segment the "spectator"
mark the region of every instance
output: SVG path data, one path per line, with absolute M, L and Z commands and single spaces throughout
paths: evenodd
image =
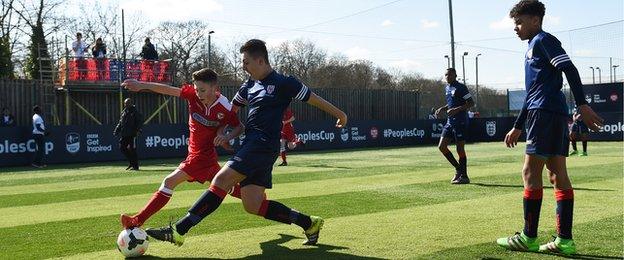
M 126 170 L 132 170 L 139 171 L 138 156 L 136 150 L 135 137 L 141 132 L 141 128 L 143 123 L 141 114 L 137 110 L 130 98 L 124 100 L 124 108 L 119 122 L 115 128 L 113 134 L 120 137 L 119 145 L 120 149 L 130 163 Z
M 97 79 L 100 80 L 104 80 L 105 78 L 105 74 L 106 70 L 105 66 L 106 50 L 106 45 L 103 43 L 102 38 L 97 38 L 95 45 L 95 46 L 92 47 L 92 54 L 94 58 L 96 58 L 97 75 Z
M 150 41 L 150 38 L 146 36 L 145 43 L 142 48 L 142 50 L 140 54 L 141 57 L 146 60 L 158 60 L 158 54 L 154 46 Z
M 3 112 L 2 120 L 0 123 L 0 127 L 9 127 L 16 126 L 16 123 L 14 117 L 10 112 L 10 110 L 6 107 L 2 108 Z
M 44 136 L 46 136 L 48 132 L 46 130 L 44 121 L 41 116 L 42 112 L 39 106 L 35 105 L 33 108 L 34 116 L 33 114 L 32 121 L 33 127 L 32 134 L 36 144 L 36 152 L 33 160 L 31 166 L 38 168 L 42 168 L 47 166 L 43 162 L 44 151 L 45 147 L 45 143 Z
M 82 35 L 79 31 L 76 35 L 76 39 L 77 40 L 72 43 L 72 48 L 74 52 L 74 55 L 78 72 L 78 79 L 80 80 L 84 80 L 86 79 L 87 69 L 86 71 L 87 63 L 85 59 L 84 60 L 85 53 L 89 46 L 85 44 L 82 40 Z

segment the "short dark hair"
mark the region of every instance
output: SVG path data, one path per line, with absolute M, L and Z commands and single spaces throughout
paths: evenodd
M 146 42 L 150 42 L 150 38 L 148 37 L 146 37 L 144 41 Z
M 447 72 L 453 72 L 453 74 L 457 75 L 455 68 L 447 68 Z
M 36 113 L 41 113 L 41 109 L 38 105 L 34 105 L 36 106 L 33 106 L 33 112 Z
M 193 81 L 200 81 L 208 83 L 216 83 L 218 80 L 218 74 L 213 70 L 208 68 L 204 68 L 197 71 L 193 72 L 192 77 Z
M 76 36 L 78 37 L 78 36 L 82 37 L 82 33 L 81 32 L 77 32 Z
M 512 18 L 522 15 L 526 15 L 537 16 L 543 19 L 545 12 L 545 8 L 544 4 L 537 0 L 521 0 L 511 9 L 509 13 L 509 17 Z
M 256 57 L 260 57 L 264 58 L 267 63 L 269 62 L 268 57 L 268 52 L 266 47 L 266 43 L 264 41 L 257 39 L 252 39 L 248 41 L 239 49 L 240 53 L 242 53 L 247 52 L 249 56 Z

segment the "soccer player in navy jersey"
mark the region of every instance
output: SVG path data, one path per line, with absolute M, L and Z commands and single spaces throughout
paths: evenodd
M 453 68 L 448 68 L 445 74 L 445 77 L 448 84 L 445 87 L 445 97 L 447 104 L 437 109 L 435 113 L 437 118 L 443 110 L 447 113 L 448 118 L 442 132 L 438 147 L 440 151 L 456 170 L 455 176 L 451 181 L 452 184 L 468 184 L 470 181 L 467 172 L 467 159 L 464 147 L 465 145 L 465 134 L 468 121 L 468 115 L 467 110 L 475 105 L 466 85 L 459 83 L 456 79 L 456 70 Z M 452 153 L 447 147 L 451 139 L 455 140 L 459 161 L 456 160 Z
M 565 74 L 582 119 L 590 129 L 597 130 L 602 124 L 602 120 L 589 106 L 584 98 L 582 86 L 578 72 L 556 37 L 542 30 L 542 23 L 545 12 L 544 4 L 536 0 L 522 0 L 511 9 L 509 16 L 514 19 L 516 33 L 521 40 L 528 40 L 528 50 L 525 57 L 525 82 L 527 94 L 524 106 L 513 127 L 506 135 L 505 142 L 508 147 L 515 147 L 526 121 L 527 125 L 526 151 L 522 176 L 524 183 L 524 230 L 512 236 L 498 239 L 497 243 L 504 248 L 521 251 L 536 251 L 562 253 L 567 255 L 576 253 L 576 247 L 572 237 L 572 228 L 574 195 L 572 185 L 566 170 L 566 157 L 568 153 L 568 132 L 567 126 L 568 108 L 562 90 L 562 72 Z M 548 169 L 550 181 L 555 187 L 557 235 L 554 240 L 540 246 L 537 240 L 537 233 L 543 192 L 542 173 L 544 166 Z
M 328 113 L 337 118 L 336 127 L 343 127 L 347 122 L 347 114 L 315 94 L 306 86 L 295 78 L 282 75 L 273 70 L 269 62 L 265 42 L 255 39 L 246 42 L 240 49 L 242 55 L 243 69 L 252 76 L 240 87 L 233 100 L 234 107 L 249 106 L 249 111 L 245 131 L 245 138 L 241 147 L 237 152 L 216 175 L 209 189 L 198 199 L 185 216 L 172 225 L 156 229 L 146 229 L 147 233 L 156 239 L 182 245 L 184 241 L 184 235 L 193 227 L 218 208 L 227 193 L 235 184 L 240 183 L 243 206 L 248 213 L 258 215 L 268 219 L 288 224 L 294 223 L 302 228 L 307 238 L 304 245 L 316 245 L 323 222 L 322 218 L 301 213 L 278 202 L 266 199 L 265 190 L 272 187 L 272 167 L 279 155 L 280 141 L 280 131 L 282 127 L 282 115 L 293 99 L 304 101 Z

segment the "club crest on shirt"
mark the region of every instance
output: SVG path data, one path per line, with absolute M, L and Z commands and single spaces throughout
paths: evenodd
M 273 85 L 268 85 L 266 89 L 267 94 L 273 94 L 274 90 L 275 90 L 275 86 Z
M 220 112 L 218 114 L 217 112 L 217 117 L 220 121 L 221 120 L 226 116 L 222 113 Z
M 533 51 L 532 47 L 531 49 L 529 49 L 526 53 L 526 58 L 528 59 L 532 59 Z

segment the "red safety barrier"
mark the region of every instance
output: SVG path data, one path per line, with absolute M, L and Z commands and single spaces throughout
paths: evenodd
M 170 61 L 135 60 L 127 61 L 124 63 L 119 60 L 100 59 L 92 58 L 76 58 L 68 61 L 68 64 L 61 65 L 61 78 L 71 81 L 116 81 L 117 75 L 111 80 L 111 63 L 115 63 L 115 75 L 123 70 L 126 75 L 122 75 L 121 79 L 131 78 L 144 81 L 170 83 L 172 79 L 170 72 Z M 121 62 L 123 68 L 118 66 Z

